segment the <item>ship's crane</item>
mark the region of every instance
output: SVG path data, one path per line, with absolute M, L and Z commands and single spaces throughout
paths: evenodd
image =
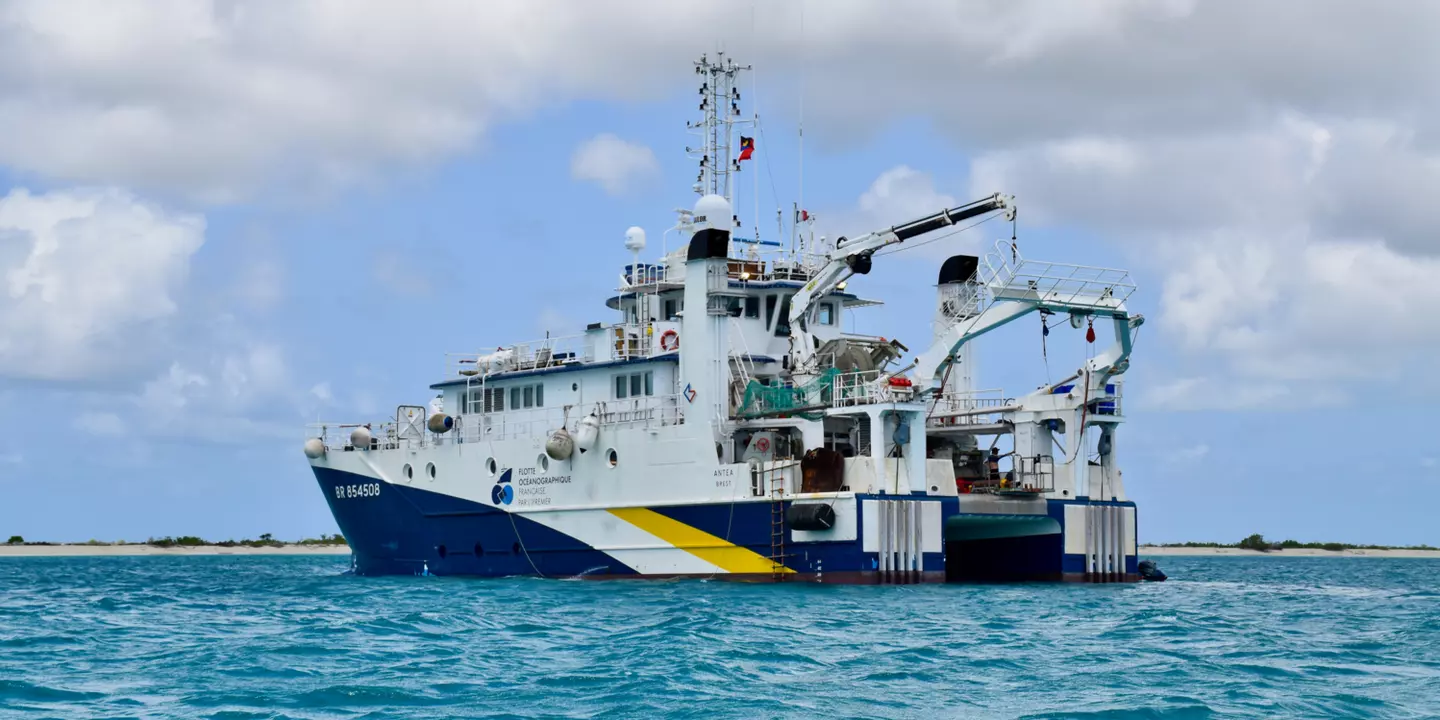
M 997 193 L 989 197 L 952 208 L 903 224 L 870 233 L 851 239 L 839 238 L 825 265 L 816 271 L 808 283 L 792 298 L 789 316 L 791 365 L 792 371 L 804 374 L 814 370 L 816 341 L 808 328 L 809 315 L 817 302 L 835 290 L 851 276 L 868 274 L 872 267 L 874 253 L 880 249 L 975 217 L 1004 210 L 1006 219 L 1014 219 L 1016 210 L 1013 196 Z

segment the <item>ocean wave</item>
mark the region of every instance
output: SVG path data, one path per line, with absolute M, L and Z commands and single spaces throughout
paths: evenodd
M 625 717 L 1158 718 L 1327 716 L 1420 717 L 1440 706 L 1440 576 L 1428 564 L 1369 559 L 1359 564 L 1267 558 L 1170 558 L 1165 565 L 1175 582 L 1146 586 L 1024 585 L 859 587 L 701 582 L 566 581 L 538 579 L 362 578 L 344 575 L 349 559 L 328 557 L 188 558 L 29 558 L 0 560 L 0 717 L 118 716 L 265 718 Z

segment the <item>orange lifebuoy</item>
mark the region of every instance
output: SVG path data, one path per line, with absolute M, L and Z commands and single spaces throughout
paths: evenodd
M 659 342 L 661 349 L 668 352 L 678 350 L 680 342 L 678 332 L 673 329 L 664 331 L 661 336 Z

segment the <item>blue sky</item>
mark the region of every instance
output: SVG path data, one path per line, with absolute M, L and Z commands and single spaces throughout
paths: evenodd
M 443 369 L 443 355 L 574 329 L 609 316 L 601 304 L 625 261 L 624 229 L 645 226 L 655 255 L 674 208 L 693 204 L 684 122 L 695 117 L 690 59 L 721 44 L 755 66 L 764 134 L 742 177 L 741 217 L 750 224 L 752 175 L 761 172 L 762 231 L 772 235 L 776 195 L 785 209 L 796 196 L 799 87 L 806 87 L 805 203 L 826 233 L 858 233 L 1001 190 L 1018 196 L 1021 247 L 1030 258 L 1130 268 L 1141 288 L 1131 305 L 1147 317 L 1129 377 L 1123 469 L 1147 540 L 1234 540 L 1253 532 L 1305 540 L 1440 544 L 1427 511 L 1440 497 L 1440 448 L 1421 409 L 1440 389 L 1426 371 L 1440 339 L 1434 320 L 1440 160 L 1431 133 L 1436 84 L 1414 76 L 1428 45 L 1404 29 L 1430 21 L 1418 4 L 1347 16 L 1344 3 L 1280 34 L 1286 14 L 1259 12 L 1245 22 L 1278 30 L 1266 43 L 1225 33 L 1231 10 L 1177 1 L 1057 9 L 1042 3 L 978 4 L 958 19 L 922 2 L 879 13 L 863 5 L 786 3 L 729 13 L 696 4 L 556 5 L 543 18 L 527 4 L 496 4 L 487 16 L 427 3 L 348 14 L 331 6 L 261 3 L 153 5 L 15 2 L 0 17 L 0 272 L 9 292 L 0 297 L 0 534 L 59 540 L 318 535 L 335 529 L 299 450 L 306 421 L 381 417 L 397 404 L 422 401 Z M 888 305 L 856 315 L 857 328 L 925 346 L 939 261 L 1009 233 L 997 224 L 887 259 L 851 289 Z M 981 352 L 983 384 L 1021 392 L 1046 380 L 1036 320 L 988 336 Z M 1325 82 L 1354 70 L 1290 35 L 1332 36 L 1338 27 L 1376 80 L 1368 85 Z M 1051 334 L 1050 371 L 1058 377 L 1083 357 L 1078 331 Z M 803 8 L 808 34 L 794 34 Z

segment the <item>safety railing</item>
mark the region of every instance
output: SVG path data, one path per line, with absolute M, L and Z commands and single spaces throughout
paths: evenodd
M 684 412 L 680 394 L 604 401 L 581 407 L 562 407 L 516 410 L 500 412 L 467 414 L 456 418 L 456 429 L 448 442 L 475 442 L 547 437 L 563 425 L 572 433 L 578 432 L 580 421 L 593 411 L 603 427 L 636 428 L 654 428 L 683 424 Z M 446 444 L 447 435 L 433 435 L 435 444 Z
M 1011 456 L 1012 469 L 973 483 L 969 491 L 976 494 L 987 494 L 1031 496 L 1054 492 L 1054 466 L 1053 455 L 1036 455 L 1034 456 Z
M 932 399 L 928 423 L 933 426 L 972 425 L 985 425 L 994 424 L 1000 415 L 1016 408 L 1015 398 L 1003 397 L 1001 389 L 986 389 L 984 390 L 943 393 Z
M 375 450 L 396 449 L 414 440 L 414 436 L 402 435 L 401 425 L 392 421 L 382 421 L 367 423 L 323 422 L 307 424 L 305 428 L 305 439 L 319 438 L 328 451 L 348 451 L 358 449 L 370 449 Z M 356 429 L 364 427 L 372 439 L 369 447 L 354 447 L 352 443 L 352 434 Z
M 739 257 L 729 257 L 726 275 L 731 280 L 746 282 L 761 282 L 778 281 L 807 282 L 816 270 L 830 259 L 824 253 L 791 253 L 782 251 L 760 250 L 755 252 L 743 251 Z M 685 270 L 683 265 L 672 266 L 664 262 L 651 263 L 633 263 L 624 265 L 621 270 L 622 285 L 619 290 L 627 292 L 639 292 L 684 284 Z
M 549 337 L 500 347 L 489 353 L 446 353 L 446 376 L 483 376 L 523 370 L 542 369 L 580 362 L 591 362 L 595 360 L 594 347 L 589 338 L 583 335 Z
M 1023 259 L 1016 247 L 1007 241 L 998 241 L 995 250 L 986 255 L 980 278 L 995 300 L 1018 300 L 1056 307 L 1111 309 L 1118 307 L 1137 289 L 1126 270 Z
M 580 363 L 645 358 L 670 351 L 679 346 L 677 341 L 667 346 L 667 331 L 678 331 L 678 323 L 670 322 L 622 323 L 604 327 L 586 334 L 550 337 L 500 347 L 489 353 L 446 353 L 446 377 L 485 377 L 503 373 L 545 369 Z
M 836 374 L 832 380 L 831 405 L 838 408 L 881 403 L 908 402 L 914 399 L 915 391 L 912 383 L 906 378 L 888 375 L 877 370 L 870 371 L 857 371 Z
M 591 412 L 596 413 L 602 427 L 631 428 L 655 428 L 684 424 L 684 405 L 679 394 L 599 402 L 585 408 L 569 407 L 537 408 L 499 412 L 452 415 L 453 428 L 445 433 L 432 433 L 423 425 L 407 421 L 364 423 L 315 423 L 306 426 L 306 438 L 320 438 L 329 451 L 414 449 L 468 443 L 526 438 L 543 438 L 563 426 L 573 433 L 578 431 L 580 421 Z M 350 436 L 359 427 L 365 427 L 372 439 L 369 447 L 355 447 Z

